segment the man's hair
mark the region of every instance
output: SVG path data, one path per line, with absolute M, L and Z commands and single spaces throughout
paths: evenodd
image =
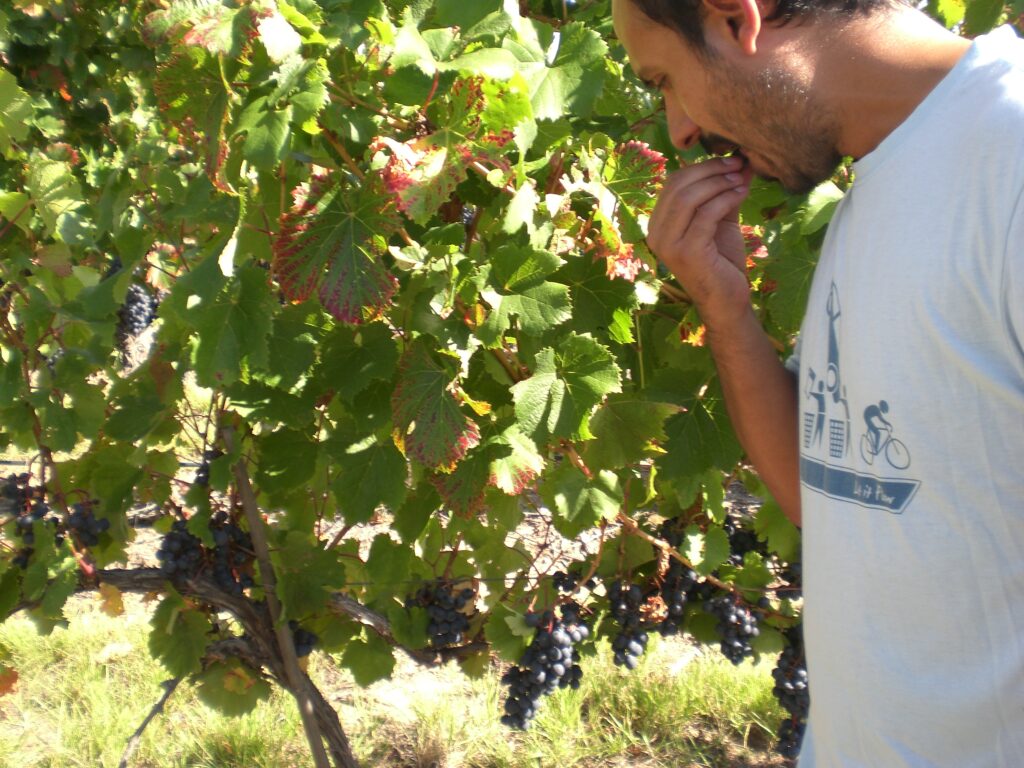
M 677 31 L 698 54 L 707 54 L 707 49 L 703 27 L 704 12 L 702 0 L 626 0 L 633 3 L 652 21 Z M 899 4 L 906 0 L 778 0 L 774 12 L 763 20 L 787 23 L 794 19 L 811 18 L 818 14 L 833 13 L 848 15 L 865 15 L 881 8 Z

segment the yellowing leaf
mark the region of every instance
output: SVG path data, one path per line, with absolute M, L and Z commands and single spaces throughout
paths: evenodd
M 102 612 L 109 616 L 114 617 L 121 616 L 124 612 L 124 606 L 121 592 L 116 586 L 105 583 L 100 585 L 99 590 L 99 596 L 101 603 L 101 608 Z

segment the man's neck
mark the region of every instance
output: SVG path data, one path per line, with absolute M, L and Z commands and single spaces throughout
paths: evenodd
M 953 68 L 969 47 L 971 42 L 946 30 L 921 13 L 905 7 L 898 7 L 880 14 L 850 21 L 833 34 L 823 30 L 821 53 L 816 63 L 815 73 L 823 92 L 836 94 L 833 101 L 842 127 L 839 150 L 846 155 L 859 158 L 873 150 L 914 111 Z

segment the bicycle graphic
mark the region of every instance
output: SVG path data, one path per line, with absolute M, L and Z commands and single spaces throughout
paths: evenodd
M 860 447 L 862 457 L 868 465 L 872 465 L 876 456 L 882 455 L 894 469 L 901 470 L 910 466 L 910 456 L 905 444 L 901 441 L 893 437 L 893 426 L 885 417 L 889 410 L 889 405 L 885 400 L 881 400 L 877 405 L 872 405 L 865 409 L 864 418 L 868 431 L 861 436 Z
M 875 457 L 881 454 L 894 469 L 900 470 L 908 468 L 910 464 L 910 454 L 905 444 L 898 439 L 893 437 L 891 428 L 884 427 L 879 430 L 878 438 L 873 441 L 871 433 L 866 433 L 861 436 L 860 447 L 862 457 L 868 465 L 872 465 Z

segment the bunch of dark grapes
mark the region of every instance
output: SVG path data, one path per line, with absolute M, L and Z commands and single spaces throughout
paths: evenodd
M 562 592 L 569 593 L 575 592 L 579 587 L 580 573 L 573 571 L 568 572 L 560 570 L 552 574 L 552 583 L 555 588 Z M 596 585 L 595 579 L 591 577 L 587 579 L 583 586 L 590 590 L 594 589 Z
M 215 583 L 220 589 L 238 597 L 243 594 L 244 589 L 253 585 L 252 577 L 245 571 L 252 559 L 252 542 L 248 534 L 242 530 L 224 512 L 218 512 L 211 519 L 208 526 L 215 544 L 212 551 L 203 546 L 202 540 L 189 531 L 187 521 L 178 519 L 165 536 L 156 554 L 162 574 L 173 580 L 194 578 L 209 565 Z
M 54 516 L 47 517 L 51 510 L 44 498 L 43 488 L 30 486 L 30 476 L 26 473 L 19 475 L 9 475 L 0 486 L 0 512 L 14 515 L 14 530 L 22 545 L 17 551 L 12 561 L 15 566 L 23 569 L 27 568 L 31 557 L 35 551 L 36 538 L 35 525 L 36 521 L 41 521 L 49 527 L 55 529 L 55 543 L 59 546 L 63 541 L 58 518 Z
M 667 609 L 667 614 L 658 628 L 663 637 L 678 634 L 684 623 L 687 603 L 692 591 L 699 581 L 696 572 L 677 560 L 671 559 L 660 587 L 661 596 Z
M 632 670 L 636 668 L 648 642 L 648 633 L 643 629 L 641 610 L 647 599 L 640 585 L 616 580 L 609 586 L 608 597 L 611 615 L 619 626 L 619 631 L 612 643 L 614 663 Z
M 407 601 L 407 608 L 417 604 L 426 608 L 429 619 L 427 630 L 432 646 L 438 648 L 463 643 L 465 633 L 469 627 L 469 619 L 464 610 L 466 606 L 471 604 L 475 596 L 475 591 L 469 587 L 463 587 L 456 592 L 456 588 L 452 583 L 441 581 L 420 587 L 414 600 Z
M 289 620 L 289 626 L 292 632 L 293 640 L 296 655 L 299 659 L 308 656 L 319 642 L 319 638 L 316 634 L 302 628 L 298 621 L 293 620 Z
M 216 448 L 209 448 L 204 451 L 202 461 L 196 472 L 193 483 L 198 486 L 207 487 L 209 483 L 210 462 L 224 455 L 222 451 Z
M 94 502 L 74 504 L 67 521 L 67 528 L 81 546 L 88 547 L 98 546 L 100 534 L 108 530 L 110 526 L 110 522 L 107 518 L 97 519 L 94 514 L 93 507 Z
M 173 523 L 171 530 L 164 536 L 156 555 L 162 575 L 174 580 L 184 580 L 193 578 L 198 574 L 204 563 L 204 552 L 201 540 L 189 531 L 185 520 L 178 520 Z
M 580 608 L 576 603 L 570 602 L 560 606 L 560 616 L 553 610 L 526 614 L 527 625 L 535 628 L 535 634 L 518 665 L 509 669 L 502 677 L 502 681 L 509 689 L 501 722 L 508 727 L 526 730 L 538 710 L 540 698 L 560 688 L 578 688 L 582 679 L 582 670 L 579 665 L 579 652 L 573 646 L 590 636 L 590 630 L 580 615 Z
M 723 528 L 729 538 L 730 554 L 729 561 L 734 565 L 742 565 L 745 555 L 749 552 L 758 552 L 765 555 L 765 549 L 754 532 L 747 527 L 741 517 L 735 514 L 731 514 L 726 517 Z
M 212 517 L 209 525 L 215 545 L 212 555 L 212 574 L 215 582 L 220 589 L 237 596 L 241 596 L 245 588 L 251 587 L 254 582 L 246 569 L 252 559 L 253 546 L 250 535 L 244 531 L 223 512 L 218 512 Z
M 758 618 L 755 612 L 751 611 L 735 593 L 729 592 L 709 600 L 705 605 L 705 610 L 718 619 L 717 630 L 721 639 L 720 646 L 723 655 L 734 664 L 738 664 L 754 653 L 750 641 L 759 635 Z
M 807 672 L 803 641 L 802 625 L 797 625 L 784 632 L 788 643 L 781 655 L 773 672 L 774 681 L 773 694 L 790 716 L 781 723 L 779 730 L 779 739 L 776 749 L 782 756 L 793 759 L 798 755 L 806 726 L 810 702 Z
M 126 353 L 126 344 L 129 339 L 139 336 L 150 324 L 155 318 L 158 305 L 157 299 L 142 285 L 134 283 L 129 286 L 124 303 L 119 310 L 118 315 L 119 320 L 116 332 L 116 340 L 118 348 L 122 353 Z

